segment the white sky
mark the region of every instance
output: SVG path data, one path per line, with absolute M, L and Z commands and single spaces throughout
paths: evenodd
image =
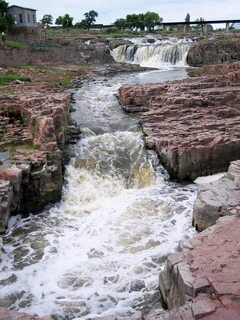
M 50 14 L 54 17 L 54 21 L 59 16 L 68 13 L 74 17 L 74 23 L 83 20 L 83 13 L 93 10 L 97 11 L 99 15 L 97 21 L 99 23 L 109 24 L 114 22 L 118 18 L 125 18 L 126 14 L 137 13 L 144 13 L 148 11 L 153 11 L 158 13 L 164 20 L 164 22 L 175 21 L 183 21 L 188 11 L 193 21 L 198 17 L 202 17 L 206 20 L 231 19 L 240 19 L 240 0 L 139 0 L 135 1 L 131 0 L 14 0 L 7 0 L 10 5 L 17 5 L 37 9 L 37 19 L 40 20 L 44 14 Z

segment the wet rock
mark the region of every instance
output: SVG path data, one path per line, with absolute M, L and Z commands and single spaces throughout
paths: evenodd
M 90 252 L 88 252 L 88 257 L 91 258 L 100 258 L 104 256 L 104 252 L 101 251 L 93 248 L 93 249 L 90 250 Z
M 145 282 L 142 280 L 136 279 L 138 280 L 133 280 L 130 284 L 130 292 L 135 291 L 141 291 L 144 287 L 145 289 Z
M 203 230 L 210 226 L 214 225 L 219 217 L 240 214 L 240 183 L 239 185 L 240 177 L 240 161 L 236 161 L 231 163 L 231 164 L 226 175 L 218 180 L 205 184 L 201 184 L 198 189 L 197 198 L 194 204 L 193 213 L 193 226 L 199 231 Z
M 140 114 L 141 125 L 147 141 L 152 141 L 151 146 L 154 147 L 160 159 L 172 178 L 176 178 L 180 180 L 193 180 L 198 176 L 208 175 L 226 171 L 231 161 L 238 160 L 240 144 L 240 112 L 239 108 L 240 94 L 240 62 L 223 65 L 219 65 L 209 68 L 209 75 L 191 78 L 180 81 L 176 81 L 166 84 L 130 85 L 122 86 L 119 90 L 119 100 L 124 110 L 128 108 L 143 107 L 149 110 Z
M 1 280 L 0 282 L 0 286 L 5 286 L 10 285 L 16 282 L 17 280 L 17 278 L 15 274 L 12 274 L 11 276 L 6 279 Z
M 104 281 L 103 279 L 104 284 L 110 283 L 114 283 L 116 284 L 119 280 L 119 275 L 114 275 L 112 276 L 104 277 Z

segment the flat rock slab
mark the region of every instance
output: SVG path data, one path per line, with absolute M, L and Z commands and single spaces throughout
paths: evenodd
M 240 62 L 218 66 L 212 66 L 207 75 L 163 84 L 157 84 L 122 86 L 119 90 L 119 100 L 124 109 L 129 112 L 139 110 L 147 111 L 142 113 L 140 117 L 146 140 L 146 145 L 156 150 L 162 162 L 168 170 L 171 177 L 181 180 L 193 180 L 197 177 L 226 171 L 231 161 L 239 160 L 240 140 Z

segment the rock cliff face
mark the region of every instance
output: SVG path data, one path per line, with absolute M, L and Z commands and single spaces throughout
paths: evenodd
M 240 214 L 240 161 L 234 161 L 230 166 L 227 174 L 222 178 L 216 181 L 210 183 L 199 185 L 198 191 L 197 198 L 194 205 L 193 214 L 193 224 L 197 230 L 201 231 L 214 224 L 220 217 L 224 216 Z
M 180 180 L 189 179 L 194 179 L 199 176 L 226 171 L 231 161 L 239 160 L 240 140 L 240 62 L 220 66 L 212 67 L 212 75 L 197 77 L 165 84 L 122 86 L 119 91 L 119 100 L 125 110 L 129 112 L 145 111 L 140 117 L 147 144 L 150 148 L 155 148 L 161 161 L 165 166 L 172 177 Z
M 67 140 L 68 130 L 77 134 L 77 129 L 70 125 L 69 113 L 70 99 L 67 93 L 63 93 L 53 92 L 44 87 L 40 87 L 29 86 L 29 91 L 24 88 L 25 94 L 18 96 L 2 96 L 0 99 L 0 132 L 1 136 L 0 149 L 1 162 L 0 169 L 0 229 L 3 233 L 6 227 L 10 214 L 23 211 L 26 212 L 34 212 L 39 210 L 48 203 L 59 200 L 61 196 L 61 190 L 63 182 L 63 149 Z
M 188 53 L 187 60 L 188 65 L 195 67 L 205 65 L 216 64 L 233 61 L 240 61 L 240 39 L 231 39 L 227 39 L 211 40 L 203 40 L 195 43 L 190 49 Z
M 182 242 L 182 252 L 169 256 L 165 270 L 160 276 L 160 289 L 164 300 L 169 308 L 180 306 L 182 307 L 166 313 L 167 316 L 163 316 L 157 319 L 205 319 L 211 320 L 218 319 L 236 320 L 240 318 L 240 305 L 239 301 L 240 289 L 239 267 L 240 259 L 239 254 L 240 244 L 239 239 L 240 217 L 224 217 L 219 220 L 216 225 L 208 229 L 201 233 L 195 238 Z
M 30 42 L 28 48 L 18 49 L 8 48 L 4 50 L 0 48 L 0 65 L 32 64 L 49 64 L 53 65 L 64 64 L 83 64 L 92 63 L 90 64 L 99 63 L 110 63 L 114 61 L 110 55 L 109 50 L 104 40 L 100 40 L 94 39 L 88 42 L 84 39 L 73 39 L 69 40 L 57 39 L 49 39 L 45 41 L 38 40 Z

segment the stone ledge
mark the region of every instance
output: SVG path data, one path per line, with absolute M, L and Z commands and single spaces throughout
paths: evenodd
M 217 219 L 223 216 L 234 215 L 240 215 L 240 160 L 238 161 L 232 162 L 230 166 L 226 175 L 218 180 L 210 183 L 200 185 L 198 189 L 197 198 L 194 204 L 193 213 L 193 226 L 195 226 L 198 231 L 202 231 L 208 227 L 213 225 L 216 223 Z

